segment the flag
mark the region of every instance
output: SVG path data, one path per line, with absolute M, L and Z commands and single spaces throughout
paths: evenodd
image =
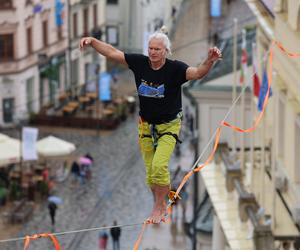
M 259 77 L 257 73 L 257 66 L 256 49 L 256 45 L 254 42 L 252 45 L 252 53 L 253 69 L 253 92 L 254 96 L 258 97 L 259 96 L 260 86 L 260 81 Z
M 240 83 L 242 86 L 245 82 L 245 79 L 247 66 L 248 56 L 246 48 L 246 32 L 244 29 L 242 32 L 242 47 L 241 60 L 240 77 Z
M 248 56 L 246 46 L 247 46 L 246 35 L 246 30 L 243 30 L 242 33 L 242 47 L 241 64 L 240 82 L 241 86 L 242 85 L 245 83 L 245 79 L 247 70 L 247 66 Z
M 244 49 L 242 49 L 241 61 L 240 76 L 240 84 L 243 85 L 245 81 L 246 70 L 247 64 L 247 51 Z
M 253 80 L 253 92 L 254 96 L 259 97 L 260 87 L 260 81 L 256 71 L 254 71 Z
M 60 1 L 62 0 L 56 0 L 55 3 L 55 15 L 56 25 L 57 27 L 61 27 L 63 24 L 64 7 L 64 4 Z
M 265 67 L 263 71 L 262 84 L 260 88 L 258 102 L 258 110 L 261 112 L 263 108 L 263 106 L 265 99 L 266 95 L 268 91 L 269 86 L 268 85 L 268 78 L 267 73 Z M 273 96 L 272 95 L 272 90 L 270 86 L 269 97 Z

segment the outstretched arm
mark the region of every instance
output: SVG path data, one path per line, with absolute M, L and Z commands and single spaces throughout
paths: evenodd
M 201 64 L 197 67 L 188 67 L 187 71 L 186 72 L 186 79 L 189 80 L 193 80 L 200 79 L 207 74 L 214 62 L 222 58 L 222 56 L 221 52 L 218 48 L 214 47 L 215 48 L 210 48 L 208 54 L 207 59 Z
M 109 44 L 102 41 L 96 39 L 92 37 L 85 37 L 80 40 L 80 49 L 82 49 L 87 46 L 91 46 L 92 47 L 99 53 L 107 58 L 122 64 L 127 65 L 125 58 L 124 52 L 121 51 Z

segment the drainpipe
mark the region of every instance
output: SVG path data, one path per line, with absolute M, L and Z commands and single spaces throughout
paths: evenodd
M 71 89 L 71 7 L 70 0 L 67 0 L 67 41 L 66 60 L 66 79 L 65 77 L 66 83 L 65 88 L 72 90 Z
M 192 231 L 192 248 L 193 250 L 197 250 L 197 230 L 196 226 L 197 216 L 197 209 L 199 201 L 198 196 L 199 198 L 199 187 L 198 172 L 197 172 L 193 174 L 193 210 Z M 195 163 L 198 159 L 198 152 L 199 148 L 198 143 L 198 133 L 199 129 L 198 116 L 198 107 L 197 103 L 196 98 L 195 99 L 186 87 L 185 89 L 183 89 L 187 91 L 183 91 L 191 101 L 192 104 L 195 108 L 195 125 L 196 135 L 193 135 L 192 143 L 194 147 L 195 153 L 194 161 Z

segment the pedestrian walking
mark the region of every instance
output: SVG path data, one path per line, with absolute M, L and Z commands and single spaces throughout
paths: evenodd
M 114 224 L 114 227 L 110 229 L 110 233 L 112 238 L 113 248 L 113 250 L 120 250 L 120 241 L 119 241 L 121 233 L 121 228 L 119 227 L 117 227 L 117 221 L 114 221 L 113 226 Z
M 126 66 L 133 71 L 140 104 L 140 116 L 138 128 L 139 132 L 139 142 L 142 155 L 146 168 L 146 181 L 150 188 L 154 196 L 154 206 L 149 220 L 153 223 L 159 223 L 163 220 L 166 213 L 166 203 L 165 199 L 170 190 L 170 175 L 168 167 L 169 161 L 174 149 L 176 142 L 180 142 L 178 137 L 181 126 L 182 111 L 181 90 L 181 86 L 189 80 L 193 80 L 200 79 L 207 74 L 214 62 L 221 58 L 221 53 L 219 49 L 215 47 L 208 50 L 208 54 L 206 59 L 203 63 L 196 67 L 192 67 L 181 61 L 168 59 L 167 57 L 171 52 L 171 44 L 168 36 L 164 33 L 165 27 L 149 36 L 148 44 L 148 55 L 125 53 L 109 44 L 91 37 L 85 37 L 80 40 L 80 49 L 89 46 L 93 48 L 102 55 L 116 62 Z
M 54 228 L 55 224 L 55 218 L 57 206 L 54 202 L 50 201 L 48 204 L 48 208 L 50 217 L 51 219 L 51 223 Z
M 80 167 L 78 163 L 76 162 L 78 161 L 74 161 L 72 164 L 71 169 L 71 173 L 73 177 L 73 180 L 72 180 L 74 183 L 78 181 L 80 181 Z
M 107 250 L 108 234 L 106 230 L 102 230 L 101 232 L 100 230 L 99 237 L 99 250 Z M 106 227 L 106 225 L 103 226 Z

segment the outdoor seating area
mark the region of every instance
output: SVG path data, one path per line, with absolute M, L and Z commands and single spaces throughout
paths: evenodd
M 45 108 L 38 114 L 34 115 L 30 122 L 33 125 L 42 125 L 64 127 L 70 127 L 92 129 L 114 129 L 130 115 L 134 113 L 136 108 L 136 99 L 132 96 L 113 97 L 112 101 L 104 102 L 97 100 L 98 97 L 97 92 L 91 92 L 79 91 L 80 95 L 65 93 L 61 94 L 58 99 L 59 103 L 58 107 L 56 107 L 49 105 L 45 113 Z
M 39 140 L 36 145 L 38 159 L 27 161 L 21 158 L 19 153 L 13 158 L 9 159 L 7 155 L 0 155 L 0 219 L 5 223 L 17 224 L 27 221 L 34 212 L 35 208 L 40 204 L 46 200 L 48 196 L 54 192 L 56 184 L 65 180 L 70 172 L 71 166 L 75 156 L 73 154 L 76 148 L 74 144 L 53 136 L 49 136 Z M 19 140 L 0 134 L 3 139 L 0 143 L 0 147 L 5 147 L 6 143 L 10 146 L 10 140 L 17 141 L 19 147 L 22 145 Z M 20 152 L 18 148 L 14 150 Z

